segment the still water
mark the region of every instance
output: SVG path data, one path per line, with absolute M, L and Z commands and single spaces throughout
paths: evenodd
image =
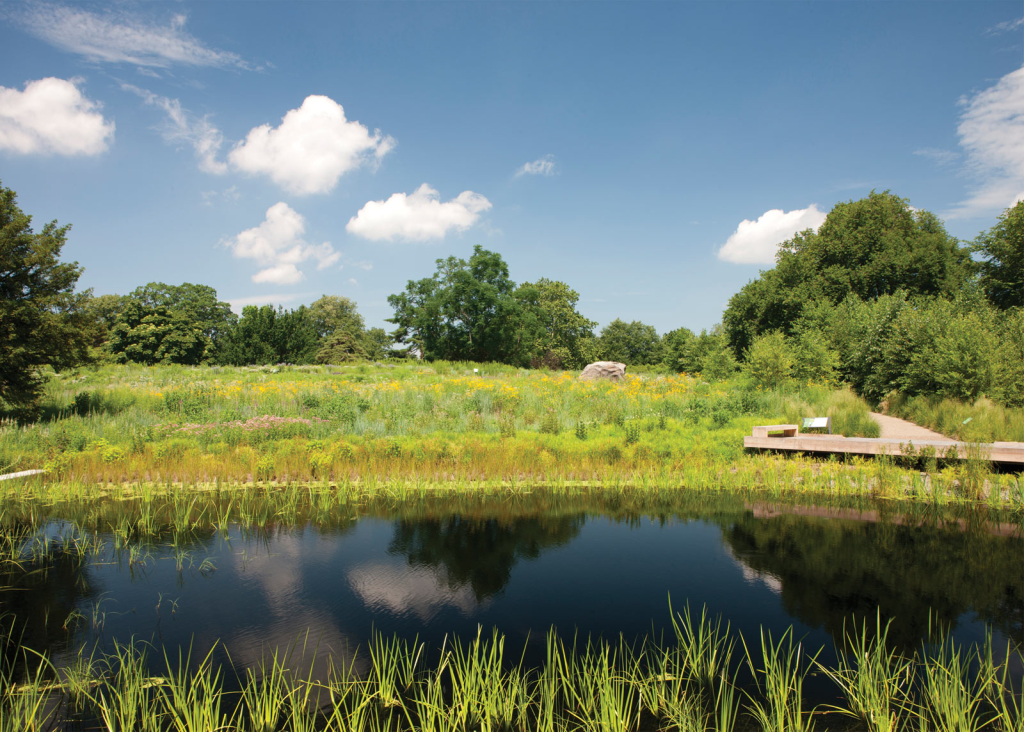
M 83 645 L 145 640 L 160 648 L 191 647 L 200 657 L 213 647 L 218 658 L 239 668 L 257 663 L 267 650 L 305 643 L 322 658 L 347 659 L 376 631 L 418 639 L 436 648 L 452 633 L 465 637 L 495 627 L 506 635 L 508 648 L 526 649 L 527 664 L 540 663 L 545 632 L 635 638 L 663 631 L 669 624 L 669 607 L 705 607 L 755 643 L 761 626 L 777 634 L 791 625 L 807 649 L 825 648 L 821 661 L 833 658 L 833 643 L 854 618 L 892 620 L 889 639 L 909 649 L 920 645 L 931 624 L 948 626 L 960 643 L 981 642 L 990 627 L 996 646 L 1024 645 L 1024 546 L 1018 517 L 916 511 L 911 515 L 867 502 L 851 506 L 763 505 L 731 495 L 704 499 L 697 505 L 628 508 L 584 497 L 558 501 L 480 499 L 467 503 L 434 501 L 415 510 L 379 507 L 285 525 L 270 520 L 257 527 L 228 524 L 224 530 L 208 528 L 115 551 L 113 540 L 84 564 L 57 556 L 42 566 L 25 565 L 0 577 L 0 614 L 12 613 L 24 630 L 23 645 L 65 656 Z M 69 524 L 54 516 L 45 526 L 50 535 L 69 531 Z

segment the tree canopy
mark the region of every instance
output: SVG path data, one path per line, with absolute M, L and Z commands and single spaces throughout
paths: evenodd
M 1024 307 L 1024 199 L 1002 213 L 997 224 L 977 238 L 972 249 L 984 258 L 979 265 L 981 285 L 989 300 L 998 308 Z
M 836 305 L 850 297 L 869 300 L 903 291 L 911 295 L 953 295 L 970 279 L 972 267 L 968 250 L 946 232 L 938 218 L 930 212 L 912 209 L 906 200 L 887 192 L 873 192 L 864 199 L 836 204 L 817 232 L 806 230 L 781 245 L 774 268 L 762 272 L 731 298 L 723 317 L 726 336 L 737 357 L 743 354 L 757 335 L 777 330 L 790 335 L 807 305 L 822 301 Z
M 185 311 L 171 309 L 164 305 L 146 305 L 136 299 L 128 298 L 115 324 L 110 330 L 109 348 L 116 361 L 124 363 L 131 362 L 149 365 L 160 364 L 175 364 L 196 365 L 203 362 L 210 347 L 210 341 L 203 331 L 199 322 L 190 318 Z
M 638 321 L 627 323 L 619 319 L 615 319 L 601 330 L 598 349 L 602 360 L 616 361 L 630 365 L 653 365 L 662 361 L 663 353 L 661 340 L 654 327 Z
M 15 192 L 0 185 L 0 403 L 17 412 L 30 412 L 35 408 L 44 383 L 43 368 L 65 369 L 86 361 L 93 330 L 85 308 L 90 292 L 75 293 L 75 287 L 83 270 L 76 262 L 68 263 L 59 260 L 70 226 L 58 226 L 56 221 L 48 223 L 37 234 L 32 231 L 31 218 L 17 205 Z
M 276 309 L 270 305 L 260 306 L 250 305 L 243 308 L 242 315 L 226 340 L 220 362 L 231 365 L 260 365 L 280 363 L 313 364 L 321 344 L 310 309 L 302 306 L 294 310 Z

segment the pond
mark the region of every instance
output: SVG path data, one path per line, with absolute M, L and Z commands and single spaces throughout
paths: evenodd
M 92 548 L 85 560 L 67 548 L 8 567 L 0 583 L 0 613 L 24 629 L 21 644 L 67 658 L 78 648 L 144 639 L 158 648 L 190 647 L 200 657 L 213 647 L 215 657 L 239 669 L 257 664 L 269 649 L 303 646 L 321 659 L 351 659 L 375 631 L 417 639 L 436 649 L 453 636 L 468 638 L 497 627 L 530 667 L 543 661 L 545 634 L 639 638 L 670 629 L 670 606 L 717 614 L 749 642 L 763 627 L 777 636 L 791 625 L 806 649 L 824 648 L 821 661 L 834 659 L 834 643 L 852 623 L 890 621 L 889 641 L 910 650 L 920 646 L 932 626 L 948 628 L 959 643 L 981 643 L 990 629 L 995 647 L 1024 646 L 1024 548 L 1019 515 L 856 502 L 841 504 L 766 503 L 731 494 L 627 500 L 613 494 L 533 494 L 351 503 L 331 509 L 266 510 L 257 521 L 232 498 L 203 499 L 220 505 L 219 524 L 208 520 L 217 510 L 193 507 L 187 531 L 157 521 L 147 538 L 134 538 L 123 527 L 139 521 L 136 504 L 109 504 L 106 509 L 49 506 L 31 529 L 57 546 L 57 537 L 89 537 Z M 8 510 L 6 530 L 25 525 L 26 503 Z M 809 679 L 808 694 L 826 700 L 833 693 L 823 679 Z

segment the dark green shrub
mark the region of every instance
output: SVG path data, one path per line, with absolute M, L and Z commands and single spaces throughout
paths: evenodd
M 86 416 L 90 413 L 91 395 L 89 391 L 81 391 L 74 396 L 73 409 L 76 414 L 82 416 Z

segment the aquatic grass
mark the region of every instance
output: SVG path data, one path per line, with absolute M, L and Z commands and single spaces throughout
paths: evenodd
M 0 732 L 42 732 L 51 728 L 55 711 L 48 703 L 49 697 L 44 685 L 44 670 L 40 668 L 15 690 L 8 688 L 0 697 Z
M 278 729 L 287 712 L 289 699 L 294 692 L 290 687 L 286 667 L 276 649 L 268 659 L 262 657 L 256 669 L 246 669 L 246 682 L 243 687 L 241 708 L 243 712 L 244 726 L 250 732 L 273 732 Z
M 224 694 L 220 680 L 221 670 L 213 668 L 211 660 L 215 647 L 212 647 L 205 657 L 201 659 L 196 669 L 192 670 L 191 647 L 184 655 L 179 651 L 176 665 L 172 664 L 164 649 L 164 658 L 167 669 L 166 682 L 158 686 L 163 709 L 168 721 L 167 728 L 173 732 L 216 732 L 230 727 L 228 717 L 221 710 Z
M 162 716 L 160 712 L 159 697 L 154 688 L 161 682 L 151 679 L 147 673 L 148 655 L 144 646 L 140 646 L 133 640 L 127 646 L 115 642 L 113 652 L 105 660 L 109 672 L 92 697 L 98 719 L 106 732 L 160 732 Z
M 454 713 L 463 727 L 485 730 L 518 729 L 525 728 L 526 710 L 531 705 L 532 695 L 528 682 L 523 673 L 523 658 L 512 668 L 506 669 L 504 656 L 505 638 L 494 629 L 489 641 L 482 639 L 482 629 L 478 628 L 475 638 L 466 645 L 456 637 L 451 644 L 451 649 L 444 661 L 450 679 L 453 699 L 461 700 Z
M 1004 661 L 1000 664 L 994 663 L 991 634 L 987 633 L 983 651 L 980 656 L 981 666 L 978 674 L 986 679 L 985 692 L 986 701 L 991 714 L 991 726 L 1003 732 L 1024 732 L 1024 674 L 1018 679 L 1018 688 L 1014 688 L 1011 671 L 1015 659 L 1017 668 L 1024 668 L 1024 649 L 1014 648 L 1008 640 L 1004 650 Z
M 820 650 L 805 662 L 801 643 L 794 646 L 793 629 L 789 628 L 782 634 L 777 642 L 773 641 L 770 631 L 760 630 L 760 669 L 754 655 L 741 635 L 747 662 L 757 684 L 757 693 L 747 693 L 750 704 L 748 712 L 764 732 L 813 732 L 814 724 L 811 718 L 813 711 L 805 713 L 803 707 L 803 683 Z
M 943 635 L 936 642 L 925 648 L 919 666 L 918 715 L 924 726 L 946 732 L 972 732 L 984 726 L 983 716 L 989 679 L 976 671 L 980 660 L 977 649 L 967 650 L 957 647 Z
M 866 619 L 859 632 L 844 633 L 845 646 L 840 646 L 837 652 L 837 668 L 830 668 L 819 663 L 815 664 L 828 678 L 832 679 L 843 693 L 847 706 L 835 710 L 856 718 L 871 732 L 897 732 L 906 728 L 915 661 L 889 649 L 886 643 L 891 620 L 883 624 L 879 613 L 876 617 L 874 630 L 869 632 Z
M 708 616 L 706 607 L 702 607 L 700 618 L 695 626 L 688 604 L 681 613 L 673 613 L 669 597 L 669 610 L 673 629 L 681 655 L 679 661 L 679 672 L 697 683 L 704 692 L 710 692 L 716 687 L 720 678 L 729 672 L 735 641 L 729 637 L 730 626 L 727 622 L 723 628 L 720 616 L 714 619 Z
M 639 690 L 632 681 L 629 667 L 630 653 L 621 640 L 618 648 L 606 643 L 592 644 L 589 639 L 582 652 L 578 652 L 575 640 L 571 652 L 562 643 L 557 648 L 561 685 L 565 691 L 568 715 L 577 721 L 580 729 L 590 732 L 625 732 L 636 729 L 640 719 L 641 701 Z
M 440 679 L 441 673 L 431 673 L 426 680 L 416 685 L 410 703 L 405 709 L 408 729 L 424 732 L 457 732 L 466 728 L 464 722 L 465 715 L 462 710 L 451 710 L 446 703 L 444 687 Z M 363 728 L 352 726 L 338 729 L 353 730 Z
M 371 664 L 358 673 L 355 655 L 338 665 L 330 658 L 327 679 L 317 680 L 310 671 L 298 679 L 287 669 L 298 642 L 285 654 L 272 653 L 241 679 L 234 714 L 212 651 L 193 665 L 190 650 L 162 654 L 167 673 L 162 677 L 149 676 L 146 648 L 140 644 L 116 645 L 109 656 L 82 665 L 81 685 L 90 700 L 85 711 L 68 704 L 72 684 L 42 655 L 33 655 L 41 662 L 21 670 L 22 682 L 13 685 L 8 665 L 0 701 L 0 730 L 91 729 L 96 725 L 119 732 L 157 730 L 224 732 L 307 732 L 315 729 L 335 732 L 468 732 L 546 732 L 662 730 L 708 732 L 810 730 L 812 714 L 802 707 L 802 682 L 812 665 L 833 679 L 845 679 L 848 705 L 835 707 L 841 714 L 860 719 L 868 730 L 884 729 L 1019 732 L 1020 700 L 1010 682 L 1012 657 L 994 662 L 991 647 L 960 649 L 944 638 L 913 660 L 893 657 L 884 647 L 888 624 L 855 626 L 847 638 L 850 653 L 833 669 L 817 662 L 818 654 L 806 654 L 789 629 L 777 640 L 762 630 L 760 647 L 744 645 L 743 663 L 755 674 L 755 687 L 739 689 L 733 670 L 721 669 L 710 689 L 682 672 L 687 657 L 708 656 L 707 647 L 724 647 L 721 642 L 700 645 L 700 627 L 721 629 L 721 623 L 702 611 L 700 625 L 692 614 L 690 639 L 706 650 L 700 653 L 680 646 L 681 633 L 667 645 L 649 638 L 638 645 L 588 638 L 562 642 L 554 631 L 547 635 L 545 660 L 539 668 L 528 669 L 505 653 L 505 637 L 497 632 L 445 643 L 434 661 L 426 663 L 422 644 L 378 639 L 376 658 L 397 668 L 390 695 L 380 693 L 381 679 Z M 917 680 L 908 687 L 908 673 Z
M 418 642 L 418 637 L 409 642 L 396 636 L 387 637 L 373 629 L 369 643 L 369 652 L 371 668 L 369 682 L 374 695 L 383 707 L 403 707 L 403 696 L 414 683 L 416 668 L 425 646 Z

